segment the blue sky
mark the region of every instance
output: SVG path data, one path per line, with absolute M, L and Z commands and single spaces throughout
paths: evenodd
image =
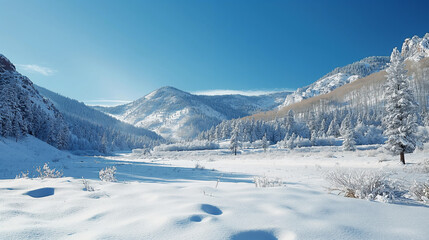
M 20 72 L 29 77 L 35 83 L 66 96 L 90 103 L 96 100 L 134 100 L 160 87 L 168 85 L 192 92 L 220 89 L 266 91 L 281 89 L 294 89 L 310 84 L 334 68 L 348 64 L 368 56 L 389 55 L 393 47 L 400 47 L 404 39 L 416 35 L 423 36 L 429 29 L 427 18 L 428 1 L 297 1 L 209 0 L 191 1 L 185 0 L 163 1 L 94 1 L 75 0 L 71 1 L 0 0 L 1 11 L 0 20 L 0 52 L 17 65 Z

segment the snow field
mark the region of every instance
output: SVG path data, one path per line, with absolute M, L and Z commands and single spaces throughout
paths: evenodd
M 337 169 L 367 169 L 391 173 L 392 178 L 409 182 L 428 176 L 420 164 L 428 155 L 426 150 L 407 155 L 407 164 L 404 168 L 397 159 L 389 156 L 375 146 L 358 146 L 357 152 L 341 152 L 338 147 L 317 147 L 296 149 L 292 151 L 271 148 L 264 154 L 262 149 L 241 151 L 236 157 L 225 149 L 205 151 L 177 152 L 153 152 L 151 156 L 124 154 L 104 158 L 98 157 L 77 157 L 60 151 L 44 152 L 43 158 L 37 160 L 42 166 L 44 160 L 57 160 L 48 164 L 62 165 L 65 177 L 53 179 L 0 179 L 0 239 L 229 239 L 238 240 L 278 239 L 283 240 L 298 239 L 427 239 L 429 232 L 427 225 L 429 210 L 428 206 L 415 201 L 399 202 L 390 204 L 342 197 L 328 191 L 329 185 L 324 178 L 325 173 Z M 252 179 L 256 176 L 274 178 L 281 178 L 285 185 L 281 187 L 256 188 Z M 116 166 L 118 182 L 103 182 L 98 179 L 98 171 L 107 166 Z M 29 139 L 26 147 L 18 150 L 29 155 L 49 145 Z M 95 191 L 85 191 L 81 177 L 85 178 Z M 6 144 L 13 149 L 15 142 L 7 142 L 2 149 L 2 154 Z M 13 168 L 8 170 L 18 172 L 26 169 Z M 6 158 L 3 153 L 1 170 Z M 57 154 L 63 154 L 64 158 L 58 158 Z

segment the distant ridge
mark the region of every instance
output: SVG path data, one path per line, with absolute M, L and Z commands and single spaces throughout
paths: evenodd
M 202 131 L 210 128 L 225 120 L 247 116 L 255 113 L 274 109 L 279 106 L 290 92 L 280 92 L 257 96 L 229 95 L 217 95 L 213 96 L 197 95 L 186 92 L 170 86 L 166 86 L 154 91 L 143 97 L 133 102 L 127 104 L 114 107 L 93 107 L 107 113 L 123 121 L 138 127 L 143 127 L 154 131 L 164 137 L 177 140 L 194 138 Z

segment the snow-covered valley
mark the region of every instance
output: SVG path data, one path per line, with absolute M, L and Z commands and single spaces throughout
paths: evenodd
M 299 148 L 292 150 L 270 148 L 266 153 L 261 149 L 243 149 L 236 157 L 227 149 L 198 151 L 164 152 L 153 152 L 149 155 L 136 151 L 108 157 L 92 157 L 76 156 L 56 150 L 44 151 L 51 146 L 29 136 L 20 143 L 4 138 L 0 143 L 2 178 L 0 182 L 0 239 L 257 239 L 426 239 L 429 233 L 427 226 L 428 207 L 422 202 L 402 196 L 387 202 L 372 201 L 343 197 L 332 190 L 326 176 L 329 172 L 341 170 L 353 171 L 368 170 L 388 174 L 390 180 L 398 182 L 405 190 L 415 181 L 426 181 L 428 170 L 428 149 L 407 155 L 408 164 L 404 166 L 378 146 L 360 146 L 356 152 L 344 152 L 338 147 L 323 147 Z M 36 166 L 42 166 L 46 161 L 51 168 L 62 170 L 64 176 L 60 178 L 28 178 L 13 179 L 14 175 L 29 170 L 32 177 Z M 115 166 L 117 182 L 103 182 L 98 179 L 98 171 L 107 166 Z M 255 179 L 265 179 L 275 179 L 276 185 L 272 187 L 255 187 Z M 4 165 L 15 156 L 16 160 L 27 164 Z M 86 191 L 81 178 L 85 178 L 94 191 Z
M 235 38 L 224 38 L 226 42 L 211 45 L 208 52 L 199 48 L 201 33 L 182 42 L 196 41 L 191 50 L 204 54 L 203 58 L 182 53 L 181 47 L 163 48 L 169 61 L 158 59 L 160 50 L 140 51 L 127 44 L 115 44 L 114 56 L 108 57 L 110 47 L 101 46 L 113 37 L 92 38 L 84 28 L 75 26 L 63 29 L 80 29 L 88 39 L 99 39 L 101 54 L 88 53 L 59 57 L 64 49 L 52 51 L 46 62 L 57 63 L 57 69 L 26 63 L 40 57 L 40 53 L 16 54 L 16 50 L 28 51 L 19 40 L 15 50 L 4 50 L 15 62 L 0 53 L 0 239 L 157 239 L 234 240 L 379 239 L 428 239 L 429 201 L 429 34 L 405 39 L 400 52 L 395 46 L 389 57 L 377 56 L 363 58 L 360 45 L 352 44 L 356 54 L 340 59 L 334 51 L 323 54 L 312 50 L 309 58 L 302 54 L 304 50 L 325 48 L 315 47 L 321 37 L 306 38 L 311 41 L 294 56 L 288 49 L 296 45 L 282 43 L 269 52 L 270 43 L 243 45 L 257 35 L 238 42 L 240 47 L 226 46 Z M 350 59 L 362 59 L 342 67 L 320 66 L 320 58 L 337 64 Z M 327 67 L 332 70 L 314 82 L 301 82 L 303 77 L 326 71 Z M 117 106 L 88 106 L 84 102 L 125 103 Z M 303 85 L 295 91 L 282 89 L 295 81 Z M 221 47 L 214 62 L 209 59 L 214 46 Z M 166 34 L 153 42 L 157 46 L 170 38 Z M 105 28 L 114 29 L 116 24 L 100 21 Z M 343 52 L 337 38 L 331 44 Z M 211 33 L 211 25 L 200 23 L 203 28 Z M 77 98 L 73 99 L 53 91 L 68 93 Z M 138 41 L 138 47 L 149 47 L 145 41 Z M 126 48 L 131 48 L 126 57 L 119 53 Z M 83 42 L 73 41 L 70 45 L 80 46 Z M 135 38 L 126 35 L 124 30 L 123 40 Z M 293 57 L 291 62 L 284 61 L 283 57 Z M 175 32 L 188 35 L 178 27 Z M 270 34 L 262 34 L 275 43 Z M 171 82 L 184 90 L 169 86 Z M 144 23 L 131 30 L 135 33 Z M 245 23 L 253 29 L 258 25 Z M 283 28 L 272 28 L 276 33 Z M 268 25 L 259 24 L 269 31 Z M 260 58 L 268 53 L 270 58 Z M 261 45 L 260 51 L 252 50 Z

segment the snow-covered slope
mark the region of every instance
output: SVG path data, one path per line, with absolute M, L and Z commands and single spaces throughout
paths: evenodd
M 213 96 L 197 95 L 191 94 L 172 87 L 163 87 L 131 103 L 114 107 L 94 107 L 109 114 L 125 122 L 152 130 L 164 137 L 176 139 L 185 139 L 194 137 L 203 130 L 206 130 L 224 120 L 246 116 L 257 112 L 270 110 L 275 108 L 280 105 L 285 97 L 290 92 L 282 92 L 258 96 L 226 95 Z
M 343 67 L 337 68 L 332 71 L 321 78 L 312 84 L 302 88 L 297 89 L 296 91 L 286 97 L 286 99 L 281 107 L 285 106 L 302 101 L 302 100 L 323 94 L 328 93 L 337 88 L 354 81 L 355 80 L 369 75 L 375 72 L 377 72 L 386 68 L 390 58 L 381 56 L 381 57 L 376 56 L 374 57 L 369 57 Z
M 14 139 L 0 137 L 0 179 L 9 179 L 13 178 L 21 172 L 25 172 L 27 170 L 34 171 L 36 167 L 41 166 L 45 163 L 49 163 L 52 168 L 62 168 L 60 160 L 65 160 L 62 162 L 67 162 L 72 155 L 64 151 L 61 151 L 46 143 L 30 135 L 31 136 L 24 137 L 18 141 Z
M 34 87 L 31 80 L 17 72 L 14 65 L 4 56 L 0 54 L 0 136 L 13 137 L 17 139 L 27 134 L 32 135 L 58 148 L 66 148 L 69 135 L 69 131 L 63 120 L 63 117 L 50 101 L 42 97 Z
M 35 87 L 44 97 L 48 98 L 63 115 L 73 136 L 69 149 L 74 150 L 97 150 L 105 153 L 116 150 L 128 150 L 135 147 L 150 146 L 156 145 L 162 141 L 162 137 L 151 131 L 143 128 L 138 128 L 126 123 L 120 121 L 114 118 L 92 108 L 76 100 L 65 97 L 39 86 L 35 85 Z

